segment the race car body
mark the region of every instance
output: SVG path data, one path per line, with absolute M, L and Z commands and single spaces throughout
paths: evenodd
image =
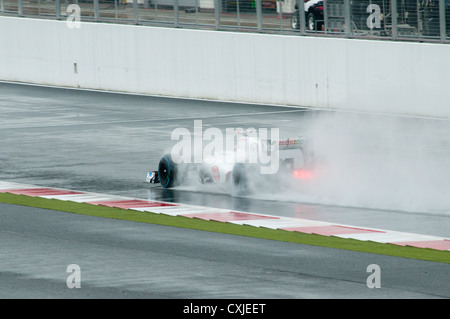
M 279 140 L 260 139 L 251 131 L 245 130 L 237 133 L 237 142 L 232 149 L 222 152 L 213 152 L 202 157 L 201 163 L 181 162 L 176 154 L 164 154 L 160 159 L 157 170 L 148 172 L 147 183 L 160 183 L 163 188 L 170 188 L 188 182 L 187 175 L 194 175 L 201 184 L 227 184 L 240 193 L 250 193 L 252 183 L 259 183 L 268 181 L 273 183 L 287 178 L 296 179 L 310 179 L 313 160 L 313 156 L 309 146 L 309 141 L 304 137 L 291 138 Z

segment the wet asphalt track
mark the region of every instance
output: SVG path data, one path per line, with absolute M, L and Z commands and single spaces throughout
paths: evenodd
M 449 277 L 449 265 L 275 242 L 88 217 L 5 205 L 1 205 L 1 232 L 0 293 L 1 297 L 100 298 L 326 298 L 422 298 L 449 297 L 449 286 L 445 278 Z M 410 211 L 310 204 L 294 199 L 286 200 L 233 197 L 220 192 L 199 192 L 194 189 L 166 190 L 143 183 L 146 171 L 155 167 L 161 154 L 171 146 L 170 133 L 177 127 L 192 128 L 194 119 L 202 119 L 204 127 L 280 127 L 284 135 L 301 134 L 320 111 L 197 101 L 48 88 L 1 83 L 0 88 L 0 130 L 2 145 L 0 156 L 0 180 L 153 199 L 182 202 L 276 215 L 289 216 L 450 237 L 449 215 L 444 202 L 429 211 Z M 438 137 L 427 143 L 446 158 L 448 121 L 417 119 L 400 119 L 405 130 L 414 130 L 414 126 L 426 124 L 426 129 Z M 65 286 L 66 268 L 69 263 L 78 263 L 83 271 L 83 289 L 72 290 Z M 368 289 L 366 266 L 374 263 L 380 265 L 382 272 L 382 289 Z
M 301 298 L 449 298 L 448 282 L 441 278 L 448 278 L 449 270 L 448 264 L 435 263 L 280 242 L 107 219 L 0 204 L 2 220 L 0 234 L 2 258 L 0 262 L 0 298 L 7 298 L 237 298 L 261 299 L 272 298 L 296 299 Z M 66 271 L 69 264 L 78 264 L 81 272 L 81 288 L 67 289 L 66 280 L 69 275 Z M 366 282 L 368 275 L 367 266 L 371 264 L 378 264 L 381 269 L 381 288 L 368 289 Z

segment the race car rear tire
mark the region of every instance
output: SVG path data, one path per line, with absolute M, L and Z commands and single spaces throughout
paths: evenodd
M 161 185 L 164 188 L 169 188 L 174 186 L 177 178 L 177 166 L 172 159 L 171 155 L 167 154 L 161 157 L 158 167 L 158 173 Z
M 232 180 L 234 188 L 235 191 L 240 195 L 244 195 L 248 194 L 249 190 L 248 183 L 248 179 L 244 164 L 239 163 L 234 165 L 232 172 Z

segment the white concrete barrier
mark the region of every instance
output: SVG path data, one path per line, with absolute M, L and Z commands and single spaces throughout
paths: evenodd
M 8 17 L 0 17 L 1 42 L 0 47 L 0 80 L 26 82 L 51 85 L 180 97 L 321 108 L 450 118 L 450 45 L 366 40 L 359 40 L 224 32 L 82 22 L 80 28 L 69 28 L 65 21 L 58 21 Z

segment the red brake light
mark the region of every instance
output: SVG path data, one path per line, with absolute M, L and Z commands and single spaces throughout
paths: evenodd
M 311 179 L 312 177 L 312 173 L 311 171 L 303 170 L 294 170 L 293 172 L 294 178 L 299 179 Z

